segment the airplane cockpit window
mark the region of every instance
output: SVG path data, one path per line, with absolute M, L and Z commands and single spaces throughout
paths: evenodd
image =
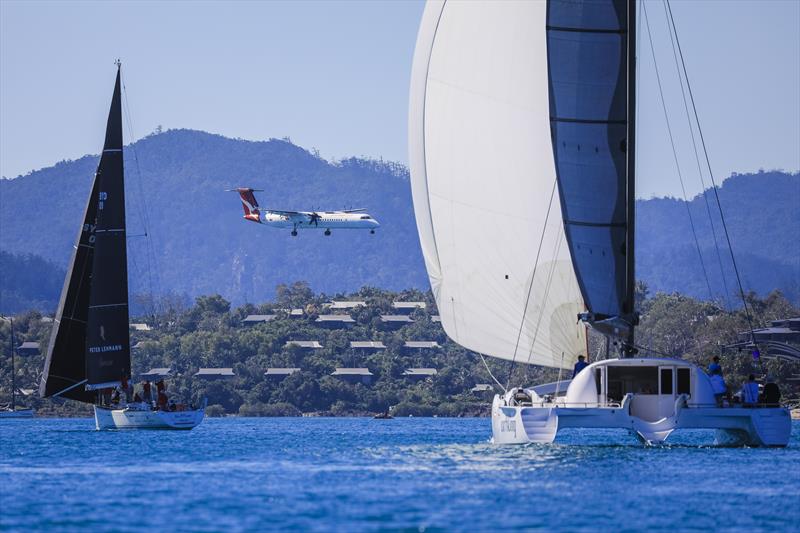
M 369 220 L 371 217 L 368 215 L 363 215 L 359 218 L 362 220 Z

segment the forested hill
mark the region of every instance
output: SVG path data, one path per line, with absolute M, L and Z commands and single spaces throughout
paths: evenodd
M 428 286 L 416 231 L 407 170 L 395 164 L 352 158 L 332 164 L 285 140 L 254 142 L 231 139 L 198 131 L 174 130 L 142 139 L 125 151 L 126 187 L 131 292 L 167 292 L 194 295 L 218 293 L 235 302 L 266 300 L 273 296 L 276 284 L 306 279 L 315 290 L 332 293 L 368 285 L 391 289 Z M 71 252 L 97 162 L 97 156 L 87 156 L 76 161 L 63 162 L 16 179 L 0 181 L 0 251 L 36 254 L 65 268 Z M 265 190 L 256 196 L 263 207 L 291 210 L 365 208 L 382 223 L 374 236 L 362 231 L 336 231 L 328 238 L 320 231 L 302 232 L 294 239 L 289 231 L 265 227 L 244 220 L 238 195 L 224 189 L 245 185 Z M 147 225 L 149 238 L 139 237 Z
M 407 170 L 400 165 L 356 158 L 331 163 L 285 140 L 253 142 L 188 130 L 173 130 L 141 139 L 126 150 L 130 279 L 132 293 L 219 294 L 236 303 L 270 300 L 278 283 L 306 280 L 315 291 L 329 293 L 352 291 L 366 285 L 396 290 L 428 287 L 415 225 Z M 763 295 L 777 287 L 796 303 L 800 300 L 800 175 L 776 172 L 736 175 L 726 180 L 719 192 L 746 287 Z M 97 163 L 97 156 L 88 156 L 0 182 L 0 250 L 14 254 L 36 254 L 57 267 L 52 272 L 66 268 Z M 647 282 L 652 291 L 676 291 L 702 298 L 710 297 L 690 229 L 685 204 L 672 198 L 638 201 L 638 278 Z M 364 207 L 382 223 L 377 233 L 335 231 L 330 238 L 313 231 L 291 238 L 289 231 L 263 227 L 243 220 L 238 196 L 224 189 L 245 185 L 266 190 L 257 197 L 263 207 L 301 210 Z M 703 196 L 690 202 L 714 298 L 722 296 L 722 278 Z M 729 291 L 734 291 L 735 282 L 714 203 L 710 204 Z M 25 280 L 10 288 L 11 276 L 2 273 L 3 294 L 15 293 L 13 301 L 22 304 Z M 30 294 L 32 304 L 49 311 L 40 293 Z M 61 286 L 62 280 L 44 281 L 35 290 Z M 0 311 L 12 311 L 9 298 L 2 298 Z M 19 258 L 3 264 L 20 265 L 26 261 Z M 56 288 L 50 300 L 54 306 L 59 294 Z M 146 225 L 150 238 L 142 237 Z

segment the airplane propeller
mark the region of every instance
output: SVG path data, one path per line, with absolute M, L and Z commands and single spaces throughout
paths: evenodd
M 318 213 L 312 211 L 309 215 L 309 225 L 313 224 L 318 227 L 318 222 L 321 217 Z

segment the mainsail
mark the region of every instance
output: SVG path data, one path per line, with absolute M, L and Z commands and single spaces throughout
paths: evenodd
M 116 385 L 123 376 L 130 377 L 130 355 L 124 189 L 120 73 L 118 69 L 107 125 L 105 143 L 65 281 L 46 357 L 40 392 L 43 397 L 58 396 L 91 403 L 95 399 L 91 390 Z
M 461 2 L 429 1 L 423 15 L 415 53 L 410 97 L 409 140 L 413 201 L 424 258 L 445 331 L 455 341 L 468 349 L 499 358 L 554 367 L 571 367 L 578 355 L 586 352 L 585 326 L 577 322 L 577 315 L 585 309 L 561 217 L 562 187 L 558 188 L 550 125 L 547 22 L 548 4 L 543 2 Z

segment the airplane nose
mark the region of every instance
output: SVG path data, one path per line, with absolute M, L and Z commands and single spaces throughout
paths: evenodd
M 377 228 L 378 227 L 380 227 L 380 223 L 377 220 L 373 219 L 372 221 L 372 225 Z

